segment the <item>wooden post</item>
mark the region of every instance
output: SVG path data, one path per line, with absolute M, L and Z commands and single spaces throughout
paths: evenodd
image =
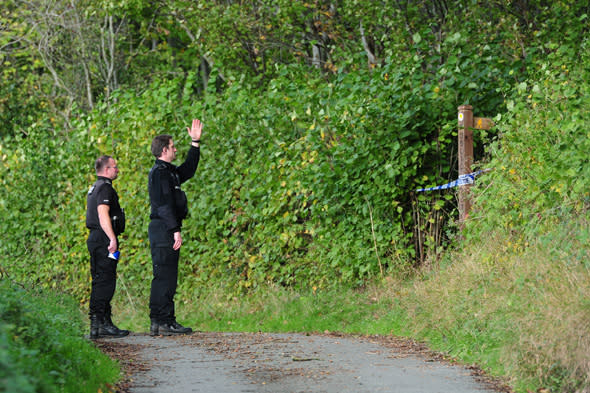
M 458 164 L 459 176 L 473 172 L 471 168 L 473 162 L 473 129 L 474 125 L 473 110 L 472 106 L 468 105 L 463 105 L 458 107 L 458 123 L 459 127 L 458 134 Z M 460 223 L 463 223 L 467 217 L 471 208 L 470 191 L 472 185 L 464 185 L 459 187 L 458 193 L 459 197 L 459 211 Z

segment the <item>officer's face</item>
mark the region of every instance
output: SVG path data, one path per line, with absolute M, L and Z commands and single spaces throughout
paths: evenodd
M 118 175 L 119 171 L 117 164 L 115 160 L 111 158 L 108 163 L 107 167 L 106 168 L 106 175 L 105 177 L 109 178 L 112 180 L 116 179 Z
M 167 162 L 171 162 L 176 158 L 176 154 L 177 150 L 172 139 L 171 139 L 168 146 L 164 147 L 162 155 L 162 160 Z

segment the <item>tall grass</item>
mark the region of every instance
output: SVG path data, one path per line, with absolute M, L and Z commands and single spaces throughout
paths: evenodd
M 585 250 L 584 260 L 588 262 L 588 247 L 584 245 L 576 249 L 575 239 L 563 237 L 580 225 L 587 226 L 586 220 L 581 218 L 575 222 L 556 227 L 552 236 L 547 235 L 529 243 L 522 244 L 503 233 L 491 234 L 488 242 L 452 255 L 453 263 L 446 268 L 432 273 L 427 279 L 416 281 L 408 294 L 401 299 L 402 306 L 408 313 L 408 334 L 428 340 L 434 348 L 445 351 L 466 361 L 477 363 L 494 374 L 507 376 L 511 384 L 520 392 L 544 386 L 556 391 L 572 392 L 590 387 L 590 269 L 561 246 L 567 245 L 577 252 Z

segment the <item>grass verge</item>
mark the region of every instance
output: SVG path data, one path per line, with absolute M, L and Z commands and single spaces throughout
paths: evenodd
M 120 370 L 117 364 L 97 349 L 92 342 L 84 338 L 83 333 L 85 326 L 77 304 L 74 299 L 60 293 L 25 289 L 12 283 L 7 278 L 0 278 L 0 391 L 15 393 L 50 393 L 54 392 L 67 393 L 91 393 L 113 391 L 114 385 L 119 377 Z

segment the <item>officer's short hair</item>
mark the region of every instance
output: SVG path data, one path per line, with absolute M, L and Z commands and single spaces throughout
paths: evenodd
M 164 135 L 159 135 L 155 137 L 154 138 L 151 145 L 151 151 L 153 155 L 157 158 L 161 156 L 163 151 L 163 148 L 169 146 L 170 140 L 172 140 L 172 136 L 167 134 L 162 134 Z
M 102 155 L 96 159 L 94 167 L 97 174 L 102 172 L 105 167 L 107 167 L 109 162 L 112 157 L 113 156 L 106 155 Z

